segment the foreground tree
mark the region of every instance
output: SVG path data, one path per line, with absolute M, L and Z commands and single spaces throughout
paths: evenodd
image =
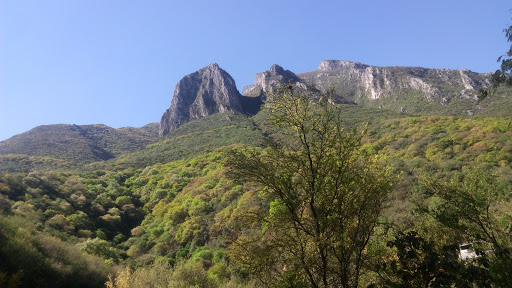
M 316 96 L 310 91 L 298 91 L 290 86 L 279 90 L 268 97 L 264 107 L 269 111 L 272 126 L 279 128 L 280 133 L 264 152 L 234 152 L 229 162 L 235 178 L 247 178 L 263 186 L 257 197 L 271 204 L 265 209 L 247 209 L 244 220 L 252 223 L 244 222 L 245 229 L 233 246 L 234 258 L 238 259 L 267 286 L 292 287 L 358 287 L 360 274 L 365 260 L 365 250 L 381 213 L 388 194 L 394 189 L 398 179 L 384 163 L 382 157 L 361 150 L 361 137 L 365 133 L 345 132 L 339 117 L 339 106 L 335 105 L 329 95 Z

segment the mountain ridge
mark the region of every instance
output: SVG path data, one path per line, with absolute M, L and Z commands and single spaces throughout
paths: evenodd
M 0 142 L 0 155 L 21 155 L 45 157 L 49 157 L 66 161 L 75 161 L 79 163 L 89 163 L 97 161 L 102 161 L 111 159 L 125 153 L 134 151 L 158 140 L 157 123 L 150 123 L 140 128 L 126 127 L 116 129 L 102 124 L 83 125 L 67 124 L 42 125 L 34 128 L 26 132 L 22 133 Z
M 0 142 L 0 156 L 4 157 L 11 164 L 17 161 L 34 161 L 44 166 L 45 161 L 69 166 L 78 163 L 90 163 L 112 159 L 141 149 L 165 136 L 172 136 L 172 131 L 193 120 L 206 118 L 222 112 L 229 118 L 232 113 L 249 117 L 258 114 L 266 95 L 281 85 L 290 83 L 303 89 L 312 89 L 318 92 L 325 92 L 332 88 L 336 102 L 362 107 L 387 110 L 407 116 L 420 115 L 485 116 L 511 116 L 512 97 L 505 97 L 511 94 L 511 88 L 500 88 L 496 94 L 482 100 L 478 99 L 478 90 L 489 83 L 489 73 L 477 73 L 464 69 L 460 70 L 394 66 L 375 66 L 343 60 L 323 60 L 315 71 L 296 74 L 276 64 L 272 65 L 270 69 L 256 74 L 254 84 L 246 86 L 241 94 L 236 87 L 234 79 L 215 62 L 186 76 L 177 83 L 170 107 L 162 116 L 160 123 L 152 123 L 140 128 L 132 128 L 128 127 L 116 129 L 100 124 L 88 125 L 72 125 L 64 124 L 39 126 L 29 131 Z M 358 113 L 357 108 L 350 113 Z

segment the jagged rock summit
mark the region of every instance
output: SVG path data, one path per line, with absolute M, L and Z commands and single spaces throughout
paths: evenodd
M 195 119 L 203 118 L 216 113 L 227 111 L 244 112 L 242 105 L 242 97 L 237 89 L 233 78 L 216 63 L 214 63 L 182 78 L 176 85 L 170 108 L 166 110 L 161 119 L 160 124 L 159 135 L 164 136 L 188 121 Z
M 160 124 L 159 135 L 164 136 L 190 120 L 202 118 L 226 111 L 231 111 L 252 116 L 258 112 L 267 94 L 283 84 L 291 83 L 295 86 L 316 91 L 325 92 L 332 89 L 336 103 L 357 105 L 390 110 L 398 112 L 425 115 L 435 114 L 450 115 L 472 115 L 486 109 L 485 105 L 478 104 L 478 90 L 489 85 L 489 75 L 472 72 L 468 70 L 433 69 L 418 67 L 383 67 L 342 60 L 323 60 L 315 71 L 296 74 L 276 64 L 267 71 L 255 74 L 254 84 L 244 87 L 242 95 L 237 89 L 233 78 L 215 63 L 184 77 L 176 86 L 171 106 L 163 115 Z M 497 96 L 493 101 L 501 100 Z
M 282 67 L 276 64 L 274 64 L 270 69 L 264 72 L 258 73 L 255 76 L 254 84 L 244 87 L 242 94 L 245 96 L 262 96 L 266 93 L 270 92 L 276 87 L 284 83 L 292 83 L 300 86 L 306 88 L 301 79 L 295 74 L 289 70 L 286 70 Z

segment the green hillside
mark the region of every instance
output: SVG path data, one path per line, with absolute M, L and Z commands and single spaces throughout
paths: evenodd
M 114 158 L 120 155 L 138 150 L 158 140 L 158 124 L 153 123 L 140 128 L 127 127 L 116 129 L 103 125 L 53 125 L 39 126 L 29 131 L 0 142 L 0 171 L 6 172 L 39 170 L 44 169 L 62 169 L 77 168 L 91 162 L 104 161 Z M 19 159 L 20 165 L 16 166 L 12 159 Z
M 159 141 L 151 140 L 156 126 L 147 126 L 145 131 L 125 127 L 114 131 L 101 126 L 88 127 L 87 137 L 76 137 L 78 147 L 88 147 L 88 139 L 111 152 L 111 156 L 99 162 L 89 148 L 84 150 L 88 157 L 64 159 L 74 152 L 63 153 L 61 159 L 55 147 L 48 146 L 48 155 L 3 155 L 0 179 L 0 286 L 16 282 L 16 287 L 147 287 L 156 283 L 162 287 L 259 287 L 268 276 L 278 282 L 308 283 L 299 266 L 283 268 L 279 255 L 286 257 L 286 247 L 268 246 L 271 240 L 287 234 L 283 226 L 272 226 L 288 221 L 283 204 L 269 189 L 253 176 L 276 169 L 291 169 L 296 164 L 278 158 L 263 170 L 251 169 L 257 159 L 273 159 L 274 155 L 302 158 L 296 129 L 267 121 L 276 113 L 263 109 L 254 118 L 232 113 L 217 114 L 187 123 Z M 337 112 L 332 117 L 341 123 L 339 142 L 322 142 L 338 149 L 337 143 L 356 145 L 353 161 L 369 158 L 366 163 L 383 163 L 393 178 L 401 181 L 388 195 L 363 252 L 364 265 L 358 278 L 361 287 L 413 287 L 418 283 L 437 283 L 435 279 L 442 279 L 454 287 L 470 287 L 469 282 L 480 287 L 501 287 L 508 280 L 507 256 L 481 255 L 480 261 L 459 261 L 457 248 L 459 243 L 474 242 L 476 249 L 503 247 L 503 255 L 512 247 L 510 235 L 510 190 L 512 182 L 512 117 L 413 116 L 381 109 L 348 105 L 316 104 L 305 114 L 306 126 L 326 122 L 315 112 L 322 106 Z M 232 162 L 234 155 L 244 155 L 250 173 L 239 178 Z M 299 169 L 295 177 L 287 178 L 274 173 L 280 187 L 293 187 L 286 183 L 301 183 Z M 321 131 L 312 129 L 309 149 L 321 149 Z M 478 226 L 471 222 L 472 216 L 483 217 L 487 206 L 487 216 Z M 78 132 L 72 125 L 56 129 L 73 135 Z M 493 231 L 494 239 L 478 233 L 486 229 Z M 141 149 L 131 148 L 145 141 L 153 142 Z M 139 140 L 127 143 L 117 134 Z M 355 137 L 365 126 L 368 130 L 359 138 Z M 411 266 L 416 272 L 403 277 Z M 302 215 L 308 220 L 310 211 L 305 209 Z M 346 178 L 355 180 L 356 170 Z
M 256 146 L 263 145 L 265 137 L 262 132 L 252 119 L 240 114 L 229 112 L 212 115 L 206 118 L 192 121 L 185 124 L 172 132 L 164 139 L 148 146 L 144 149 L 119 157 L 114 160 L 114 167 L 123 168 L 133 167 L 142 168 L 159 163 L 165 163 L 205 153 L 220 147 L 236 144 L 244 144 Z

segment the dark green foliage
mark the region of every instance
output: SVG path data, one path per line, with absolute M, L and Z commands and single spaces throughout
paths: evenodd
M 96 257 L 83 255 L 78 247 L 39 231 L 37 226 L 25 217 L 4 215 L 0 219 L 0 263 L 0 271 L 4 271 L 12 275 L 19 273 L 20 287 L 100 287 L 106 281 L 109 268 L 105 263 Z
M 472 287 L 472 285 L 477 285 L 477 287 L 491 287 L 491 278 L 487 264 L 483 259 L 469 260 L 465 262 L 459 260 L 459 254 L 458 245 L 447 245 L 440 248 L 437 248 L 435 243 L 424 239 L 416 231 L 410 231 L 406 233 L 400 232 L 396 233 L 395 240 L 387 242 L 387 246 L 396 251 L 396 257 L 381 264 L 382 287 L 394 287 L 398 288 L 417 287 Z
M 499 64 L 501 61 L 500 69 L 493 73 L 491 80 L 492 84 L 491 88 L 487 89 L 482 89 L 481 92 L 484 98 L 496 92 L 497 88 L 502 85 L 507 86 L 512 86 L 512 77 L 509 75 L 512 71 L 512 44 L 508 51 L 503 55 L 498 58 L 497 61 Z M 507 42 L 512 43 L 512 25 L 503 30 Z
M 431 204 L 432 215 L 445 226 L 458 232 L 467 240 L 473 241 L 479 255 L 489 263 L 493 283 L 504 285 L 511 277 L 512 259 L 512 238 L 510 234 L 510 225 L 512 218 L 512 213 L 510 209 L 510 186 L 498 179 L 496 175 L 480 169 L 467 169 L 461 173 L 454 175 L 451 179 L 443 181 L 437 181 L 433 179 L 424 179 L 425 184 L 440 201 Z

